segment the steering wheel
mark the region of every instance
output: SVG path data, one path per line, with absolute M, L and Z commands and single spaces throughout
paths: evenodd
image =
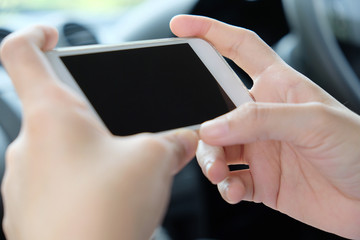
M 303 63 L 306 67 L 306 73 L 312 80 L 318 84 L 353 111 L 360 113 L 360 80 L 343 52 L 331 27 L 329 19 L 326 14 L 329 8 L 329 4 L 333 4 L 340 1 L 316 0 L 283 0 L 284 9 L 291 29 L 298 38 L 298 47 L 300 51 Z M 350 0 L 341 2 L 341 4 L 355 4 Z

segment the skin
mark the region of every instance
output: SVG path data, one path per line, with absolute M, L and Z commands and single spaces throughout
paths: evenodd
M 8 239 L 148 239 L 161 220 L 167 205 L 172 178 L 195 154 L 198 138 L 194 131 L 180 130 L 158 134 L 143 134 L 126 137 L 113 137 L 90 109 L 84 100 L 60 83 L 42 53 L 53 48 L 57 40 L 57 32 L 51 28 L 38 26 L 15 33 L 7 38 L 1 46 L 1 59 L 11 78 L 22 102 L 24 117 L 20 135 L 7 151 L 6 171 L 2 186 L 5 214 L 3 225 Z M 218 185 L 220 193 L 228 203 L 236 203 L 242 200 L 260 202 L 311 225 L 348 238 L 360 238 L 360 151 L 358 145 L 360 141 L 360 117 L 349 110 L 305 77 L 289 67 L 253 32 L 221 23 L 208 18 L 193 16 L 178 16 L 171 21 L 172 32 L 181 37 L 200 37 L 210 42 L 225 56 L 232 59 L 250 75 L 255 83 L 250 92 L 257 102 L 242 105 L 230 113 L 203 124 L 200 130 L 201 139 L 197 153 L 199 164 L 210 181 Z M 248 164 L 251 169 L 229 173 L 229 164 Z
M 250 91 L 256 102 L 242 105 L 232 112 L 203 124 L 200 129 L 200 142 L 197 153 L 198 162 L 207 178 L 218 187 L 220 193 L 227 202 L 234 204 L 242 200 L 260 202 L 312 226 L 349 238 L 360 238 L 360 155 L 360 117 L 348 109 L 304 76 L 297 72 L 280 59 L 256 34 L 248 30 L 232 26 L 205 17 L 181 15 L 174 18 L 171 22 L 171 29 L 178 37 L 198 37 L 207 40 L 225 56 L 231 59 L 247 72 L 255 83 Z M 250 169 L 230 172 L 227 166 L 233 164 L 247 164 Z
M 7 38 L 1 46 L 1 59 L 11 78 L 23 105 L 23 123 L 20 135 L 11 145 L 7 151 L 5 175 L 2 186 L 5 214 L 3 224 L 7 239 L 78 239 L 149 239 L 156 227 L 160 224 L 168 202 L 173 176 L 194 157 L 199 137 L 194 131 L 180 130 L 157 134 L 142 134 L 126 137 L 114 137 L 98 119 L 84 100 L 61 83 L 57 78 L 45 58 L 43 52 L 52 49 L 57 41 L 57 33 L 52 27 L 36 26 L 16 33 Z

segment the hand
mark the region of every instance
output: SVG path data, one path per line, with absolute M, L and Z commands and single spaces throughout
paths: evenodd
M 198 140 L 196 132 L 181 130 L 158 134 L 142 134 L 130 137 L 118 137 L 112 136 L 81 97 L 75 94 L 58 80 L 44 56 L 43 52 L 52 49 L 57 41 L 57 32 L 51 28 L 38 26 L 13 34 L 4 41 L 1 50 L 2 61 L 12 79 L 23 105 L 24 120 L 20 135 L 11 145 L 7 152 L 6 171 L 2 187 L 5 211 L 4 228 L 8 239 L 131 239 L 148 239 L 156 227 L 160 222 L 168 201 L 173 176 L 195 155 Z
M 197 153 L 199 163 L 204 173 L 210 181 L 217 185 L 222 197 L 230 203 L 236 203 L 242 200 L 261 202 L 272 208 L 276 209 L 312 226 L 350 238 L 360 238 L 360 117 L 346 108 L 308 79 L 288 66 L 255 34 L 248 30 L 231 26 L 208 18 L 193 16 L 176 16 L 171 23 L 172 32 L 181 37 L 200 37 L 210 42 L 225 56 L 231 59 L 247 72 L 255 82 L 250 92 L 257 102 L 243 105 L 231 112 L 212 121 L 204 123 L 200 130 L 201 141 Z M 232 164 L 247 164 L 250 169 L 230 172 L 227 167 Z

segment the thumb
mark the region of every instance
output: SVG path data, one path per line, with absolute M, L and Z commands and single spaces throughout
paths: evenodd
M 42 51 L 47 51 L 51 49 L 56 45 L 58 37 L 57 31 L 53 28 L 44 26 L 37 26 L 24 29 L 14 33 L 5 38 L 1 45 L 1 52 L 0 50 L 1 59 L 7 71 L 13 82 L 17 92 L 24 105 L 24 99 L 29 95 L 33 96 L 32 92 L 39 87 L 52 81 L 56 76 Z
M 170 161 L 171 173 L 175 175 L 177 173 L 183 168 L 187 165 L 187 163 L 195 157 L 195 153 L 197 148 L 199 138 L 196 132 L 191 130 L 184 129 L 172 130 L 174 131 L 165 132 L 157 134 L 158 139 L 164 143 L 166 148 L 166 161 Z
M 202 140 L 208 144 L 218 146 L 227 146 L 239 144 L 245 144 L 258 141 L 275 140 L 292 142 L 300 145 L 307 146 L 312 143 L 306 141 L 311 136 L 325 134 L 328 132 L 324 131 L 330 118 L 335 109 L 326 105 L 312 102 L 314 103 L 294 104 L 262 103 L 248 103 L 243 105 L 231 112 L 216 119 L 204 123 L 200 129 L 200 136 Z

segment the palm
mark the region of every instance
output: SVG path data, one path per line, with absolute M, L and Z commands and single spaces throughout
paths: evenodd
M 336 164 L 341 162 L 343 157 L 337 153 L 352 150 L 347 148 L 347 144 L 343 145 L 343 151 L 333 151 L 334 148 L 339 148 L 344 141 L 351 140 L 346 138 L 346 131 L 342 140 L 341 135 L 329 136 L 325 132 L 321 134 L 315 132 L 313 137 L 308 137 L 303 144 L 294 144 L 290 142 L 278 141 L 262 141 L 244 145 L 242 156 L 238 163 L 248 163 L 253 184 L 253 192 L 249 200 L 263 203 L 273 208 L 281 211 L 302 221 L 314 223 L 314 218 L 320 226 L 322 217 L 327 215 L 334 226 L 339 219 L 339 215 L 349 211 L 357 203 L 351 198 L 360 196 L 360 192 L 355 193 L 348 186 L 357 181 L 352 178 L 349 172 L 341 176 L 336 169 L 340 166 Z M 258 102 L 287 103 L 303 103 L 317 101 L 342 109 L 343 107 L 304 77 L 300 75 L 294 79 L 294 71 L 288 68 L 289 77 L 283 74 L 280 79 L 270 73 L 263 76 L 256 81 L 251 92 Z M 314 144 L 322 139 L 327 140 L 326 144 L 321 146 Z M 349 189 L 349 192 L 342 192 L 338 189 Z M 324 130 L 328 127 L 332 130 L 324 121 Z M 341 181 L 327 180 L 341 178 Z M 276 67 L 273 71 L 279 71 Z M 348 131 L 352 131 L 350 126 Z

